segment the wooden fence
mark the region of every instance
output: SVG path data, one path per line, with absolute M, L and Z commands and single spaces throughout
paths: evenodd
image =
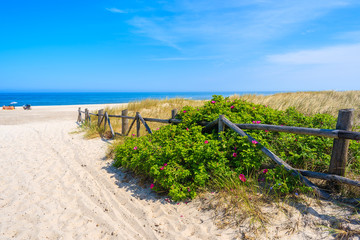
M 309 171 L 301 169 L 296 169 L 292 167 L 268 149 L 261 145 L 261 151 L 278 164 L 282 166 L 287 170 L 292 172 L 292 174 L 300 178 L 303 183 L 313 188 L 316 194 L 322 198 L 329 199 L 330 195 L 319 188 L 309 180 L 306 177 L 328 180 L 360 187 L 360 182 L 345 177 L 345 171 L 348 154 L 349 140 L 360 140 L 360 132 L 355 132 L 351 131 L 353 122 L 354 109 L 343 109 L 339 111 L 336 129 L 317 129 L 300 127 L 282 126 L 263 124 L 236 124 L 227 119 L 224 115 L 220 115 L 219 118 L 209 123 L 204 121 L 197 124 L 204 126 L 203 132 L 208 132 L 218 126 L 218 133 L 223 132 L 226 126 L 240 135 L 246 137 L 251 142 L 258 141 L 241 129 L 258 130 L 263 130 L 279 132 L 283 132 L 306 135 L 319 136 L 323 137 L 334 138 L 332 153 L 329 169 L 329 174 Z M 144 125 L 148 133 L 153 134 L 147 122 L 155 122 L 173 124 L 177 124 L 182 121 L 175 118 L 177 111 L 176 109 L 172 110 L 170 119 L 143 118 L 138 111 L 134 117 L 128 116 L 128 110 L 123 110 L 121 115 L 108 115 L 103 109 L 99 110 L 97 114 L 91 113 L 86 109 L 82 112 L 80 107 L 78 110 L 78 121 L 86 124 L 90 124 L 91 120 L 90 116 L 98 116 L 97 126 L 100 126 L 104 121 L 104 129 L 108 124 L 113 138 L 117 135 L 123 136 L 127 136 L 136 122 L 136 136 L 140 137 L 140 125 Z M 122 119 L 122 133 L 114 132 L 110 121 L 110 117 Z M 353 203 L 360 204 L 360 199 L 354 199 Z M 129 127 L 129 119 L 133 120 Z M 82 113 L 85 113 L 83 120 Z

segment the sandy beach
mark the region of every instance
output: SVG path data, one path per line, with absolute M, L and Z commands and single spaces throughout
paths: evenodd
M 244 239 L 251 228 L 248 224 L 232 229 L 219 229 L 214 220 L 214 212 L 201 210 L 201 201 L 197 200 L 187 203 L 168 203 L 166 196 L 160 196 L 151 191 L 148 186 L 140 186 L 134 178 L 111 166 L 112 161 L 105 158 L 107 147 L 111 142 L 99 139 L 85 140 L 76 123 L 78 106 L 52 106 L 50 107 L 34 107 L 29 112 L 19 108 L 13 111 L 0 111 L 0 183 L 0 239 Z M 315 202 L 311 205 L 300 204 L 293 206 L 283 206 L 283 210 L 267 209 L 273 220 L 265 234 L 258 237 L 262 239 L 330 239 L 334 238 L 328 231 L 320 226 L 333 227 L 333 223 L 348 224 L 353 229 L 359 229 L 358 213 L 354 215 L 351 209 L 345 209 L 328 202 L 319 204 Z M 101 109 L 103 105 L 80 106 L 92 110 Z
M 111 166 L 111 160 L 104 159 L 108 143 L 100 139 L 86 140 L 79 134 L 76 123 L 78 106 L 53 106 L 51 107 L 34 107 L 29 112 L 19 108 L 14 111 L 0 111 L 0 146 L 1 150 L 0 163 L 0 239 L 216 239 L 220 237 L 224 239 L 232 239 L 234 235 L 234 230 L 223 231 L 216 228 L 209 214 L 198 211 L 194 203 L 169 204 L 164 197 L 159 197 L 148 188 L 138 187 L 132 179 L 127 179 L 125 174 Z M 96 105 L 80 106 L 95 110 L 104 106 Z

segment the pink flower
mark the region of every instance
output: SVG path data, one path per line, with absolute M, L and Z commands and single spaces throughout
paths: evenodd
M 233 105 L 229 108 L 233 109 L 235 107 Z
M 186 128 L 187 131 L 190 131 L 188 130 L 190 129 Z
M 215 104 L 217 102 L 215 101 L 211 101 L 212 104 Z
M 246 178 L 245 178 L 244 174 L 240 174 L 239 177 L 239 178 L 242 182 L 246 182 Z
M 270 130 L 265 130 L 266 133 L 270 132 L 268 131 Z
M 233 153 L 232 155 L 233 157 L 237 157 L 237 153 Z
M 159 130 L 159 128 L 156 128 L 156 130 Z
M 252 108 L 255 109 L 255 107 Z
M 133 149 L 136 150 L 138 149 L 136 145 Z
M 238 147 L 234 147 L 234 150 L 238 149 L 236 148 Z
M 262 122 L 260 121 L 256 121 L 257 124 L 260 124 Z
M 132 134 L 132 136 L 135 136 L 135 134 Z
M 189 193 L 191 191 L 189 187 L 188 190 Z
M 160 169 L 160 170 L 164 170 L 164 166 L 163 165 Z
M 150 185 L 150 189 L 153 189 L 155 185 L 153 183 Z
M 253 124 L 256 124 L 256 121 L 252 121 Z
M 183 113 L 186 113 L 188 111 L 184 110 Z
M 165 163 L 164 162 L 164 166 L 167 166 L 169 164 Z
M 255 140 L 252 140 L 252 144 L 256 144 L 255 145 L 259 143 Z
M 207 139 L 204 143 L 207 144 L 209 143 Z
M 264 169 L 263 172 L 265 175 L 268 171 L 268 169 Z

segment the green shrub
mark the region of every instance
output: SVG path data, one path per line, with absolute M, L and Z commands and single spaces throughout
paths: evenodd
M 261 170 L 262 166 L 272 164 L 260 151 L 261 146 L 265 146 L 294 167 L 323 172 L 327 171 L 329 164 L 332 146 L 332 139 L 320 137 L 254 130 L 246 131 L 260 143 L 251 143 L 245 138 L 228 129 L 221 134 L 221 141 L 218 140 L 218 134 L 215 130 L 211 133 L 203 134 L 202 129 L 197 123 L 201 121 L 212 121 L 218 118 L 220 114 L 224 115 L 231 121 L 235 123 L 243 123 L 283 125 L 330 129 L 335 128 L 336 119 L 330 115 L 322 114 L 311 116 L 306 116 L 298 112 L 294 108 L 290 108 L 285 111 L 275 110 L 263 105 L 258 105 L 240 100 L 230 100 L 221 96 L 214 96 L 212 100 L 197 108 L 187 106 L 182 109 L 177 117 L 182 120 L 182 124 L 164 126 L 152 134 L 137 138 L 133 137 L 127 138 L 124 144 L 118 145 L 115 149 L 115 166 L 129 169 L 151 180 L 154 191 L 165 191 L 176 201 L 187 198 L 195 198 L 197 190 L 209 187 L 211 183 L 216 182 L 216 178 L 243 174 L 245 178 L 262 179 L 264 174 Z M 266 175 L 267 186 L 271 186 L 274 192 L 284 194 L 292 192 L 306 192 L 309 188 L 303 187 L 301 183 L 290 174 L 279 168 L 269 169 Z M 360 169 L 359 158 L 359 143 L 352 140 L 350 148 L 353 157 L 349 168 L 356 170 Z

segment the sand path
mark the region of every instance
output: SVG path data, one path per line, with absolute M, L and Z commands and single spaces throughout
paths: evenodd
M 105 159 L 105 153 L 108 143 L 99 139 L 89 140 L 83 139 L 82 134 L 73 133 L 77 128 L 75 121 L 77 107 L 41 107 L 28 111 L 19 110 L 11 112 L 0 111 L 0 235 L 0 239 L 220 239 L 232 239 L 236 234 L 234 230 L 220 230 L 216 228 L 209 214 L 198 211 L 195 203 L 189 203 L 171 204 L 166 202 L 163 197 L 159 197 L 147 187 L 143 188 L 136 185 L 133 179 L 129 181 L 123 172 L 111 167 L 111 161 Z

